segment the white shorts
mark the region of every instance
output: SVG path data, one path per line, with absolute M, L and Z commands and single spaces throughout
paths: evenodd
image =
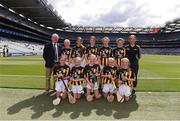
M 113 84 L 104 84 L 103 86 L 103 90 L 101 90 L 105 93 L 109 93 L 107 92 L 113 93 L 114 89 L 115 91 L 115 86 L 114 88 Z
M 129 97 L 131 94 L 131 88 L 127 85 L 123 85 L 125 84 L 121 85 L 120 84 L 119 91 L 120 95 L 123 96 Z
M 91 87 L 87 82 L 86 88 L 94 90 L 97 90 L 98 88 L 98 83 L 96 81 L 93 87 Z
M 57 92 L 65 92 L 65 87 L 62 81 L 56 81 L 56 88 L 55 88 Z M 64 80 L 64 81 L 66 85 L 67 87 L 68 85 L 68 80 Z
M 81 62 L 81 66 L 84 67 L 85 67 L 86 63 L 85 59 L 84 58 Z
M 80 93 L 78 94 L 84 93 L 82 85 L 72 85 L 72 92 L 75 93 Z

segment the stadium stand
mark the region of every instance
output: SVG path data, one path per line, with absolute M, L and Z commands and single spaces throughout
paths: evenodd
M 34 43 L 25 41 L 11 40 L 13 39 L 0 38 L 0 53 L 3 53 L 3 49 L 4 47 L 8 48 L 9 52 L 8 51 L 8 56 L 20 56 L 20 55 L 24 56 L 27 55 L 25 56 L 30 55 L 42 55 L 44 46 L 41 44 Z
M 111 46 L 115 48 L 115 40 L 120 37 L 125 39 L 127 44 L 128 36 L 132 34 L 136 35 L 138 39 L 138 43 L 142 48 L 143 53 L 148 54 L 148 53 L 153 54 L 173 54 L 180 55 L 180 17 L 170 22 L 167 22 L 164 27 L 156 27 L 148 28 L 136 27 L 138 28 L 130 27 L 96 27 L 72 26 L 71 24 L 67 23 L 58 15 L 56 10 L 52 7 L 53 6 L 46 1 L 48 0 L 32 0 L 25 2 L 21 2 L 24 0 L 16 0 L 18 1 L 10 0 L 0 0 L 0 37 L 6 38 L 10 40 L 17 41 L 18 44 L 22 42 L 44 44 L 50 41 L 50 35 L 53 33 L 58 33 L 61 37 L 61 44 L 65 38 L 71 39 L 71 46 L 73 46 L 77 37 L 80 36 L 84 39 L 84 44 L 87 45 L 90 36 L 93 35 L 97 37 L 97 43 L 100 47 L 101 43 L 101 39 L 105 36 L 108 36 L 111 40 Z M 13 44 L 9 47 L 13 46 L 14 43 L 10 43 Z

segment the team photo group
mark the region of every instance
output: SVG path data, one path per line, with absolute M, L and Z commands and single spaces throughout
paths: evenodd
M 49 94 L 51 77 L 53 76 L 53 87 L 56 91 L 56 98 L 52 101 L 54 105 L 59 105 L 62 99 L 68 98 L 69 102 L 72 104 L 76 103 L 83 95 L 85 96 L 87 101 L 92 101 L 99 98 L 104 97 L 109 102 L 117 101 L 121 103 L 130 99 L 135 93 L 135 89 L 137 85 L 137 77 L 139 66 L 139 60 L 141 57 L 141 52 L 140 48 L 136 43 L 137 39 L 135 35 L 130 35 L 128 38 L 128 42 L 125 46 L 125 40 L 122 38 L 118 38 L 116 41 L 116 47 L 112 48 L 109 46 L 110 38 L 104 37 L 100 40 L 100 44 L 97 45 L 95 36 L 91 36 L 89 39 L 88 46 L 83 45 L 83 38 L 78 36 L 74 47 L 71 47 L 71 40 L 67 39 L 61 40 L 59 35 L 54 33 L 51 37 L 51 42 L 45 45 L 43 53 L 43 57 L 45 61 L 45 94 Z M 59 41 L 63 41 L 63 45 L 59 45 Z

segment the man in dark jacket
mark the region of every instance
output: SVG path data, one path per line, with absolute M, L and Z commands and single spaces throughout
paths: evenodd
M 56 33 L 52 34 L 51 38 L 51 42 L 45 45 L 43 52 L 43 57 L 45 61 L 45 70 L 46 74 L 45 77 L 46 75 L 45 92 L 47 94 L 49 93 L 50 85 L 50 80 L 52 72 L 53 66 L 60 61 L 59 60 L 59 59 L 61 55 L 61 51 L 62 53 L 60 45 L 58 43 L 59 38 L 58 34 L 54 34 Z
M 134 86 L 133 92 L 132 92 L 134 95 L 135 91 L 134 89 L 136 88 L 137 84 L 137 78 L 139 67 L 139 60 L 141 57 L 141 50 L 140 46 L 136 44 L 137 39 L 135 35 L 130 35 L 128 39 L 129 43 L 126 47 L 126 55 L 130 62 L 130 66 L 133 70 L 136 76 L 136 78 L 134 82 L 133 83 L 133 88 Z

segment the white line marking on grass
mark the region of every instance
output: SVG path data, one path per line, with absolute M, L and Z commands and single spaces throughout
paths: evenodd
M 44 78 L 46 76 L 36 75 L 1 75 L 0 73 L 0 77 L 33 77 Z
M 180 79 L 180 77 L 175 78 L 163 77 L 138 77 L 138 79 L 143 79 L 152 80 L 156 80 L 154 79 L 159 80 L 164 80 L 168 79 L 173 80 Z
M 175 78 L 161 77 L 138 77 L 138 79 L 151 80 L 167 80 L 167 79 L 171 80 L 175 80 L 180 79 L 180 77 Z M 34 77 L 41 78 L 45 78 L 45 76 L 39 75 L 10 75 L 4 74 L 0 74 L 0 77 Z

